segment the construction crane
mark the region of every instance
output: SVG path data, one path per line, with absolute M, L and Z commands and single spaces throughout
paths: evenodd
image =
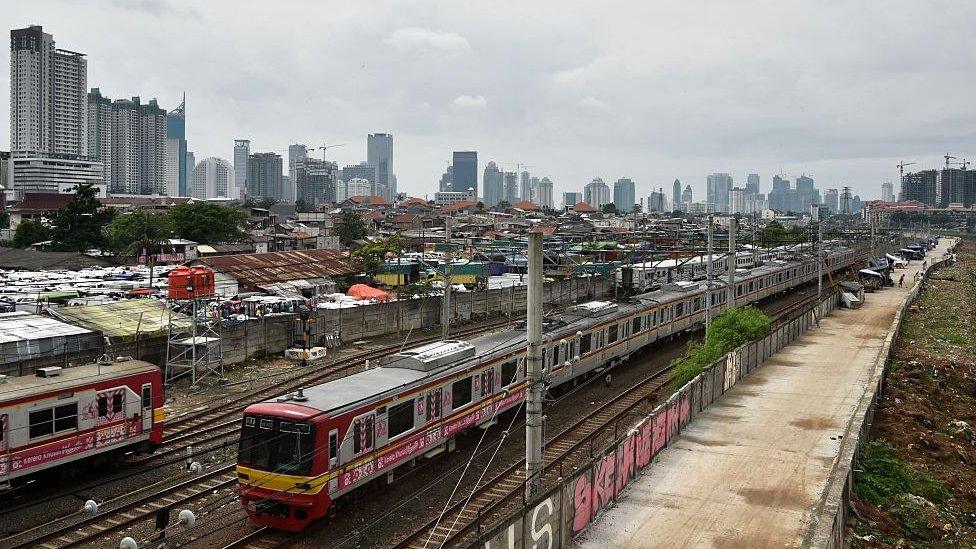
M 344 146 L 348 144 L 349 143 L 342 143 L 340 144 L 331 144 L 333 145 L 324 144 L 318 148 L 323 151 L 323 160 L 326 160 L 325 156 L 326 152 L 325 151 L 329 149 Z
M 947 153 L 948 154 L 944 155 L 945 160 L 946 164 L 946 168 L 948 171 L 950 164 L 950 160 L 956 160 L 956 157 L 952 156 Z
M 902 160 L 897 166 L 899 169 L 900 176 L 899 180 L 899 184 L 902 185 L 904 184 L 904 168 L 908 166 L 915 165 L 917 162 L 911 162 L 907 163 Z

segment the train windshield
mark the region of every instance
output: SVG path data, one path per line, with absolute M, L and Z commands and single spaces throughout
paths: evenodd
M 238 464 L 261 470 L 293 475 L 306 475 L 310 471 L 314 454 L 314 426 L 307 423 L 290 421 L 275 417 L 253 416 L 245 416 L 242 428 L 238 454 Z

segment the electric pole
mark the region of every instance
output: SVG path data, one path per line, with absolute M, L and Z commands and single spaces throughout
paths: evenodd
M 737 223 L 735 217 L 731 217 L 729 228 L 729 254 L 728 279 L 728 296 L 727 307 L 731 308 L 735 306 L 735 272 L 737 256 L 736 245 L 735 241 L 736 235 Z
M 451 217 L 445 217 L 445 242 L 444 285 L 444 292 L 442 304 L 442 340 L 448 340 L 450 333 L 452 274 L 452 247 L 451 238 L 452 228 Z
M 821 297 L 822 293 L 822 277 L 823 255 L 822 221 L 820 218 L 820 210 L 818 205 L 817 213 L 817 260 L 818 290 L 817 288 L 818 301 Z
M 706 309 L 705 324 L 706 338 L 711 320 L 711 296 L 713 273 L 713 223 L 714 215 L 710 213 L 707 217 L 707 253 L 706 276 Z
M 527 323 L 526 327 L 527 339 L 526 372 L 527 383 L 526 396 L 526 474 L 525 497 L 527 502 L 538 493 L 541 487 L 543 434 L 542 429 L 543 417 L 542 413 L 544 389 L 542 354 L 541 350 L 543 306 L 543 275 L 542 232 L 528 232 L 528 264 Z

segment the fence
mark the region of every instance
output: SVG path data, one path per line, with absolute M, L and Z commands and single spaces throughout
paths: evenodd
M 840 300 L 836 290 L 822 300 L 800 309 L 785 319 L 767 336 L 738 348 L 710 365 L 645 417 L 634 423 L 626 433 L 594 453 L 593 457 L 538 497 L 505 518 L 498 525 L 486 530 L 482 524 L 477 524 L 478 542 L 486 549 L 513 549 L 569 546 L 574 537 L 586 529 L 652 461 L 657 454 L 694 419 L 740 380 L 762 366 L 766 359 L 796 339 L 834 309 Z
M 944 258 L 933 262 L 912 289 L 908 297 L 897 311 L 875 364 L 871 380 L 867 385 L 859 403 L 845 430 L 841 450 L 833 462 L 827 486 L 813 514 L 812 522 L 803 542 L 803 547 L 820 547 L 831 549 L 844 547 L 844 533 L 853 481 L 853 474 L 858 454 L 863 444 L 869 440 L 869 433 L 885 378 L 885 369 L 891 349 L 907 309 L 919 295 L 931 271 L 944 265 L 948 260 Z

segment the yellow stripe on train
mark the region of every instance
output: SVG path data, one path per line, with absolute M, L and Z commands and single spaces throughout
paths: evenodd
M 236 469 L 238 476 L 238 481 L 240 485 L 249 487 L 300 494 L 318 494 L 327 484 L 330 477 L 335 475 L 326 474 L 315 477 L 289 475 L 273 472 L 262 471 L 237 465 Z
M 153 409 L 153 422 L 154 424 L 163 422 L 165 418 L 165 409 L 161 407 Z

